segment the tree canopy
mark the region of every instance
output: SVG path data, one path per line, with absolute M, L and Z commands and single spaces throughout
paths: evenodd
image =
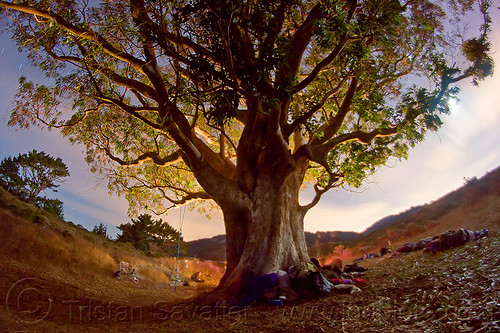
M 263 162 L 267 151 L 290 161 L 306 156 L 312 163 L 307 180 L 315 180 L 318 195 L 342 182 L 358 186 L 367 174 L 386 162 L 390 156 L 405 157 L 409 147 L 420 141 L 427 130 L 436 130 L 441 124 L 441 115 L 449 112 L 447 101 L 459 91 L 453 84 L 469 76 L 476 82 L 491 74 L 493 65 L 489 55 L 487 1 L 479 1 L 479 12 L 483 19 L 477 35 L 452 35 L 449 26 L 458 27 L 462 18 L 473 9 L 473 1 L 389 1 L 385 0 L 271 1 L 107 1 L 94 6 L 86 1 L 54 1 L 2 2 L 4 21 L 10 20 L 10 29 L 19 46 L 56 84 L 51 87 L 35 84 L 22 78 L 10 124 L 28 127 L 33 124 L 64 128 L 63 132 L 71 141 L 86 144 L 88 163 L 110 176 L 110 187 L 119 192 L 126 191 L 132 210 L 145 206 L 157 213 L 195 199 L 214 198 L 192 173 L 193 169 L 207 168 L 222 181 L 238 181 L 243 188 L 251 188 L 255 181 L 256 164 Z M 256 135 L 255 128 L 266 127 L 265 134 Z
M 31 202 L 36 198 L 38 204 L 51 210 L 58 215 L 62 217 L 62 203 L 58 200 L 52 200 L 44 198 L 37 198 L 42 191 L 51 190 L 55 192 L 57 187 L 64 182 L 64 178 L 69 176 L 69 172 L 67 167 L 61 159 L 52 157 L 44 152 L 38 152 L 34 150 L 24 154 L 20 154 L 16 157 L 6 157 L 0 164 L 0 182 L 1 186 L 22 199 Z

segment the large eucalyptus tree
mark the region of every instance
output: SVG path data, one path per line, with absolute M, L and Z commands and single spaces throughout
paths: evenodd
M 493 68 L 487 36 L 489 30 L 488 1 L 454 0 L 319 0 L 246 1 L 238 0 L 145 0 L 127 1 L 27 0 L 23 1 L 0 1 L 3 21 L 21 49 L 55 82 L 53 86 L 38 85 L 22 77 L 10 123 L 22 127 L 37 125 L 60 128 L 69 140 L 86 145 L 88 164 L 108 175 L 110 187 L 117 192 L 127 194 L 132 212 L 147 209 L 159 212 L 196 200 L 213 200 L 223 212 L 227 239 L 227 270 L 219 285 L 220 297 L 238 293 L 245 279 L 308 260 L 303 221 L 308 210 L 315 206 L 325 192 L 342 184 L 359 186 L 364 178 L 391 157 L 405 158 L 409 148 L 422 140 L 425 132 L 440 128 L 440 116 L 449 112 L 447 101 L 458 93 L 455 83 L 469 77 L 474 83 L 491 74 Z M 310 203 L 300 205 L 298 197 L 302 184 L 313 183 L 315 195 Z M 474 18 L 479 21 L 473 31 L 465 31 L 463 19 Z

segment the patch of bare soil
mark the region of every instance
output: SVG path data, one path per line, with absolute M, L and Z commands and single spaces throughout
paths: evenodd
M 393 258 L 385 257 L 370 260 L 360 264 L 370 269 L 362 275 L 368 282 L 359 293 L 333 295 L 320 299 L 299 301 L 279 307 L 261 305 L 237 309 L 218 304 L 211 306 L 197 305 L 192 298 L 213 288 L 202 284 L 177 287 L 175 294 L 171 285 L 144 282 L 120 281 L 111 278 L 99 280 L 89 276 L 65 277 L 63 273 L 47 275 L 40 269 L 34 269 L 7 259 L 1 261 L 0 298 L 3 302 L 0 312 L 0 331 L 5 332 L 246 332 L 422 332 L 500 332 L 500 236 L 492 231 L 489 237 L 456 249 L 433 255 L 417 252 Z
M 127 279 L 119 280 L 110 276 L 101 278 L 89 274 L 73 275 L 32 266 L 6 258 L 0 258 L 0 328 L 0 332 L 125 332 L 136 325 L 159 323 L 163 322 L 164 312 L 168 309 L 185 307 L 185 304 L 198 295 L 213 290 L 214 286 L 192 282 L 188 286 L 165 283 L 156 283 L 145 280 L 137 282 Z

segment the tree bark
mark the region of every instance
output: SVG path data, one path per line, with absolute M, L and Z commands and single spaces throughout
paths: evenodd
M 283 270 L 302 261 L 310 261 L 305 240 L 303 220 L 306 211 L 299 203 L 298 196 L 305 172 L 307 163 L 304 162 L 282 181 L 282 177 L 273 177 L 272 173 L 257 178 L 256 186 L 251 194 L 248 207 L 240 207 L 236 209 L 230 205 L 221 207 L 224 214 L 226 233 L 226 254 L 227 266 L 226 271 L 218 286 L 216 298 L 219 302 L 221 298 L 231 303 L 236 303 L 247 281 L 255 277 L 282 269 Z

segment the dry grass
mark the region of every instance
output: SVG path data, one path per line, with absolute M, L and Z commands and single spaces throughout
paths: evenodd
M 45 225 L 34 224 L 29 221 L 15 216 L 4 210 L 0 210 L 0 239 L 4 245 L 1 252 L 4 256 L 25 262 L 35 266 L 59 270 L 74 273 L 87 273 L 100 274 L 112 272 L 116 265 L 116 260 L 101 246 L 97 244 L 92 244 L 84 240 L 55 231 Z
M 47 271 L 76 275 L 87 274 L 100 279 L 110 278 L 114 272 L 118 270 L 120 261 L 128 261 L 141 280 L 147 280 L 152 282 L 167 283 L 174 282 L 176 262 L 176 258 L 153 258 L 147 257 L 135 251 L 129 251 L 121 248 L 99 236 L 83 231 L 69 228 L 62 231 L 58 228 L 54 228 L 45 224 L 36 224 L 24 218 L 15 215 L 4 209 L 0 209 L 0 256 L 29 264 L 33 267 L 40 267 Z M 215 285 L 222 275 L 224 269 L 212 263 L 189 259 L 181 259 L 179 262 L 177 276 L 181 282 L 188 280 L 193 273 L 200 271 L 204 277 L 206 281 Z

